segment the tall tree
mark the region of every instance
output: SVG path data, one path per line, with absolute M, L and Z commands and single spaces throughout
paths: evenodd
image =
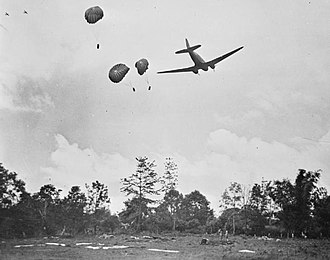
M 104 220 L 110 215 L 110 199 L 108 193 L 108 187 L 104 184 L 96 180 L 95 182 L 92 182 L 92 185 L 85 184 L 87 191 L 87 204 L 85 208 L 88 218 L 89 226 L 93 228 L 93 233 L 97 233 L 101 227 Z
M 278 206 L 282 209 L 289 205 L 293 205 L 294 203 L 295 196 L 294 191 L 294 186 L 289 179 L 284 179 L 281 181 L 278 180 L 274 181 L 274 183 L 272 192 L 270 195 L 271 197 Z
M 61 223 L 63 216 L 62 212 L 59 211 L 60 198 L 59 197 L 61 189 L 57 189 L 54 185 L 50 184 L 46 184 L 41 187 L 39 192 L 32 195 L 32 203 L 34 204 L 34 208 L 38 213 L 41 219 L 41 225 L 44 231 L 47 235 L 51 235 L 55 234 L 57 228 L 59 223 Z
M 243 194 L 242 185 L 236 182 L 232 182 L 229 187 L 225 189 L 224 193 L 222 195 L 220 202 L 221 207 L 225 209 L 230 208 L 239 208 L 242 206 Z
M 165 194 L 162 202 L 158 210 L 159 213 L 165 213 L 166 211 L 169 213 L 172 220 L 172 230 L 176 229 L 177 214 L 180 205 L 182 201 L 183 197 L 176 189 L 178 182 L 178 169 L 177 165 L 172 158 L 168 157 L 165 162 L 165 170 L 163 175 L 161 179 L 162 190 Z
M 154 161 L 150 162 L 148 161 L 148 157 L 136 157 L 137 163 L 137 169 L 135 173 L 126 178 L 121 179 L 122 186 L 121 191 L 128 196 L 133 195 L 133 198 L 137 199 L 138 204 L 138 208 L 137 217 L 138 215 L 137 224 L 137 229 L 140 230 L 141 225 L 143 217 L 143 208 L 145 204 L 151 203 L 155 202 L 152 196 L 159 195 L 160 189 L 156 189 L 156 185 L 160 180 L 160 179 L 154 169 L 156 166 Z
M 324 188 L 322 187 L 318 189 L 317 193 L 318 193 L 317 197 L 315 201 L 314 220 L 314 234 L 311 234 L 317 237 L 325 237 L 329 238 L 330 236 L 330 197 L 327 192 L 328 191 Z
M 300 233 L 300 232 L 308 230 L 311 228 L 312 214 L 312 210 L 314 207 L 316 197 L 317 187 L 316 185 L 320 177 L 321 171 L 307 171 L 303 169 L 299 169 L 298 175 L 295 182 L 295 195 L 296 199 L 295 203 L 296 217 L 296 231 Z
M 316 185 L 320 177 L 321 171 L 307 171 L 303 169 L 299 169 L 294 185 L 289 180 L 277 181 L 274 182 L 274 187 L 271 194 L 272 198 L 279 208 L 277 215 L 285 229 L 289 232 L 294 232 L 297 234 L 312 230 L 313 211 L 317 198 L 317 194 L 318 190 Z
M 277 208 L 276 216 L 280 219 L 280 225 L 286 230 L 288 234 L 294 230 L 295 214 L 294 205 L 295 201 L 295 197 L 294 186 L 289 179 L 283 179 L 282 181 L 278 180 L 274 181 L 272 193 L 270 195 L 275 204 Z
M 272 193 L 274 192 L 274 188 L 271 181 L 267 181 L 263 180 L 262 181 L 261 185 L 256 183 L 254 185 L 251 190 L 251 194 L 249 202 L 249 206 L 255 210 L 259 210 L 257 211 L 263 216 L 267 218 L 268 218 L 270 225 L 273 218 L 274 211 L 276 211 L 275 205 L 273 200 L 272 197 Z
M 79 186 L 72 186 L 71 189 L 68 194 L 62 201 L 63 211 L 65 214 L 65 218 L 63 222 L 64 222 L 65 227 L 70 234 L 75 235 L 78 233 L 83 232 L 83 230 L 85 226 L 85 215 L 84 210 L 87 204 L 87 200 L 86 196 L 81 190 Z
M 109 208 L 110 204 L 110 199 L 108 193 L 108 188 L 105 184 L 101 183 L 97 180 L 94 182 L 92 182 L 92 185 L 85 184 L 86 190 L 87 188 L 87 202 L 86 211 L 90 214 L 94 214 L 97 210 L 106 208 L 107 209 Z
M 226 209 L 232 208 L 235 209 L 239 209 L 243 206 L 245 199 L 243 192 L 242 185 L 236 182 L 231 182 L 230 186 L 227 188 L 225 190 L 220 201 L 220 207 Z M 232 215 L 233 234 L 235 234 L 235 214 Z
M 165 171 L 162 179 L 161 180 L 163 186 L 162 190 L 166 193 L 171 190 L 176 189 L 178 182 L 178 169 L 177 165 L 172 158 L 168 157 L 170 158 L 166 158 L 165 165 Z

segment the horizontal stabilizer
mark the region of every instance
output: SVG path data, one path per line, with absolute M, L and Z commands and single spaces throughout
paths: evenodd
M 193 51 L 199 48 L 200 47 L 202 46 L 200 45 L 196 45 L 185 49 L 180 50 L 175 52 L 175 54 L 188 53 Z

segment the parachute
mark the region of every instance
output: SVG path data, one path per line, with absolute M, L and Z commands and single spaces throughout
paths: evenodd
M 146 71 L 148 68 L 149 63 L 147 59 L 143 58 L 139 60 L 135 63 L 135 66 L 137 69 L 139 75 L 143 75 Z
M 143 58 L 139 60 L 135 63 L 135 66 L 137 69 L 139 75 L 142 76 L 148 69 L 149 63 L 147 59 Z M 148 79 L 148 77 L 146 74 L 146 81 L 148 85 L 149 85 L 148 90 L 151 90 L 151 86 Z
M 85 12 L 85 17 L 86 21 L 90 24 L 94 24 L 96 23 L 103 18 L 104 14 L 102 9 L 98 6 L 88 8 Z M 99 43 L 97 43 L 96 48 L 99 49 L 100 47 Z M 95 37 L 98 41 L 98 37 L 97 34 L 95 34 Z
M 120 63 L 115 65 L 110 69 L 109 74 L 109 78 L 112 82 L 117 83 L 119 83 L 126 75 L 130 69 L 130 68 L 125 65 L 125 64 Z
M 104 14 L 102 9 L 98 6 L 88 8 L 85 12 L 85 18 L 88 23 L 93 24 L 97 22 L 101 19 L 103 18 Z

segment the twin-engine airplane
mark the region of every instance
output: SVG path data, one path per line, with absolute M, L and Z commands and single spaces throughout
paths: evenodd
M 194 51 L 198 48 L 202 46 L 200 45 L 190 46 L 188 41 L 189 40 L 185 39 L 186 43 L 186 49 L 183 49 L 175 52 L 175 54 L 188 53 L 194 63 L 194 66 L 183 68 L 164 71 L 156 72 L 160 74 L 165 73 L 171 73 L 188 72 L 192 72 L 196 74 L 198 74 L 198 70 L 203 69 L 201 70 L 207 71 L 209 67 L 213 69 L 215 69 L 215 65 L 226 58 L 237 52 L 243 48 L 243 46 L 236 49 L 230 52 L 212 60 L 207 62 L 205 62 L 201 56 Z

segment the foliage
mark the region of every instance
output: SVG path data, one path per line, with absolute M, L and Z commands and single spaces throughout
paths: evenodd
M 13 172 L 10 172 L 2 166 L 1 162 L 0 165 L 0 208 L 8 208 L 13 205 L 17 203 L 20 199 L 20 196 L 26 192 L 25 189 L 25 183 L 21 180 L 17 178 L 17 173 Z
M 62 224 L 63 217 L 62 210 L 60 206 L 60 200 L 59 196 L 61 191 L 51 184 L 46 184 L 40 188 L 39 192 L 32 195 L 32 204 L 35 210 L 39 216 L 41 221 L 41 226 L 44 231 L 45 235 L 54 235 L 58 227 L 59 228 L 63 228 L 61 222 Z
M 129 213 L 129 215 L 137 215 L 137 220 L 136 229 L 141 231 L 141 227 L 144 216 L 146 213 L 144 209 L 146 207 L 148 207 L 148 203 L 152 203 L 156 201 L 150 197 L 159 194 L 160 189 L 155 188 L 160 179 L 154 169 L 156 167 L 155 162 L 149 162 L 147 157 L 136 157 L 137 163 L 137 168 L 136 172 L 131 175 L 127 178 L 121 179 L 122 185 L 121 191 L 128 196 L 133 195 L 133 200 L 129 200 L 125 203 L 126 209 Z M 136 203 L 138 205 L 128 205 L 132 202 Z M 133 210 L 138 211 L 134 213 L 130 211 Z
M 93 181 L 91 187 L 87 184 L 85 184 L 87 191 L 87 204 L 85 209 L 87 213 L 92 214 L 97 212 L 97 210 L 101 209 L 108 208 L 110 203 L 110 199 L 108 195 L 108 187 L 96 180 L 94 183 Z
M 104 184 L 103 184 L 96 180 L 91 186 L 85 184 L 87 190 L 86 207 L 84 208 L 86 215 L 87 223 L 87 227 L 92 230 L 94 234 L 102 232 L 102 226 L 105 220 L 111 216 L 110 209 L 109 210 L 110 203 L 110 199 L 108 195 L 108 187 Z
M 176 230 L 176 224 L 178 217 L 179 212 L 182 205 L 183 199 L 183 195 L 176 190 L 174 189 L 172 189 L 165 193 L 164 197 L 163 202 L 160 206 L 167 210 L 171 217 L 172 221 L 172 229 L 173 231 Z
M 198 221 L 200 225 L 206 225 L 207 219 L 212 216 L 214 215 L 213 211 L 210 207 L 209 202 L 204 195 L 199 192 L 199 191 L 196 190 L 184 196 L 179 214 L 180 218 L 186 221 L 187 222 L 189 222 L 193 220 L 197 220 Z
M 178 184 L 178 168 L 172 158 L 166 158 L 165 167 L 165 171 L 162 179 L 161 180 L 162 186 L 163 184 L 162 191 L 164 191 L 166 195 L 170 190 L 175 190 Z
M 321 237 L 330 237 L 330 197 L 327 193 L 327 191 L 323 188 L 317 190 L 318 194 L 314 204 L 315 208 L 314 213 L 314 229 L 316 234 L 312 234 L 317 237 L 317 233 L 321 234 Z
M 75 235 L 84 231 L 86 221 L 86 217 L 84 213 L 84 210 L 87 204 L 87 199 L 85 194 L 81 191 L 79 186 L 73 186 L 66 197 L 65 196 L 61 203 L 62 204 L 63 212 L 66 216 L 66 217 L 63 221 L 65 227 L 70 234 Z
M 261 214 L 266 215 L 270 210 L 271 197 L 272 190 L 271 181 L 262 181 L 262 185 L 255 183 L 251 190 L 251 194 L 249 202 L 250 207 L 251 207 L 258 210 Z
M 239 209 L 242 205 L 243 199 L 243 194 L 242 185 L 236 182 L 232 182 L 229 187 L 225 189 L 224 193 L 223 193 L 220 201 L 221 207 L 225 209 L 233 207 L 234 208 L 238 207 Z
M 6 238 L 14 238 L 59 235 L 73 235 L 82 234 L 91 229 L 94 234 L 115 232 L 128 224 L 133 231 L 165 232 L 172 231 L 198 233 L 215 233 L 220 229 L 234 234 L 267 235 L 277 236 L 294 233 L 298 237 L 305 233 L 310 237 L 330 237 L 330 198 L 325 188 L 317 186 L 322 171 L 307 171 L 303 169 L 299 169 L 294 183 L 288 179 L 269 181 L 254 184 L 248 193 L 243 186 L 235 181 L 224 192 L 221 202 L 225 209 L 219 217 L 215 217 L 207 198 L 197 190 L 185 195 L 176 190 L 177 182 L 176 174 L 177 167 L 171 159 L 167 158 L 163 182 L 154 170 L 155 162 L 149 162 L 147 157 L 139 157 L 136 172 L 127 178 L 122 179 L 122 192 L 131 197 L 124 203 L 125 207 L 119 216 L 112 215 L 109 209 L 110 201 L 107 186 L 97 181 L 93 182 L 90 186 L 86 184 L 87 192 L 82 192 L 79 186 L 73 186 L 65 197 L 61 196 L 62 191 L 51 184 L 44 184 L 37 193 L 31 194 L 25 191 L 25 183 L 19 179 L 16 173 L 10 172 L 0 164 L 0 236 Z M 156 204 L 156 197 L 161 190 L 165 191 L 163 199 Z M 247 201 L 247 194 L 251 195 Z
M 320 177 L 320 171 L 311 172 L 313 171 L 307 171 L 303 169 L 299 169 L 299 172 L 295 182 L 295 202 L 294 206 L 295 216 L 295 231 L 299 233 L 304 232 L 312 228 L 312 211 L 314 207 L 316 197 L 317 187 L 316 185 Z
M 142 229 L 141 225 L 143 224 L 143 220 L 146 219 L 149 214 L 149 210 L 148 206 L 149 200 L 145 198 L 141 198 L 133 197 L 132 199 L 128 199 L 128 200 L 124 202 L 125 208 L 122 212 L 119 213 L 119 217 L 121 222 L 129 224 L 131 229 L 135 230 Z

